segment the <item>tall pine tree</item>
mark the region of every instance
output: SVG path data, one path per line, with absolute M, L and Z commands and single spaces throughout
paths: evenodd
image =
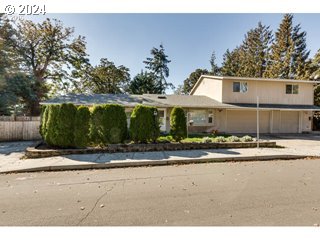
M 307 66 L 306 62 L 309 55 L 309 52 L 306 47 L 306 32 L 301 32 L 301 25 L 293 26 L 293 14 L 285 14 L 281 23 L 275 35 L 275 41 L 272 47 L 270 59 L 267 69 L 263 77 L 274 78 L 280 78 L 295 79 L 306 78 Z

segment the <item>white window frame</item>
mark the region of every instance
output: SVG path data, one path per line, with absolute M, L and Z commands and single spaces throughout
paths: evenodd
M 299 84 L 285 84 L 285 93 L 287 94 L 289 94 L 294 95 L 292 94 L 296 95 L 299 94 Z M 287 86 L 291 86 L 291 92 L 287 92 Z M 296 91 L 297 90 L 295 93 L 294 88 L 295 87 L 296 87 Z
M 248 82 L 244 81 L 234 81 L 232 85 L 232 89 L 234 93 L 247 93 L 248 91 Z M 239 83 L 239 91 L 235 91 L 234 86 L 235 83 Z

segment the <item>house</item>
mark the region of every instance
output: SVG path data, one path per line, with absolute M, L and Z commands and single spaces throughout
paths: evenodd
M 320 83 L 315 81 L 309 81 L 285 79 L 246 78 L 238 77 L 226 77 L 203 75 L 199 79 L 191 91 L 189 95 L 167 95 L 149 94 L 137 95 L 115 94 L 72 94 L 56 97 L 41 104 L 49 104 L 72 103 L 76 105 L 85 105 L 92 106 L 96 104 L 103 104 L 110 103 L 123 105 L 126 111 L 129 125 L 131 112 L 136 105 L 141 104 L 157 107 L 160 121 L 160 129 L 164 132 L 169 132 L 170 128 L 170 112 L 174 106 L 180 106 L 184 108 L 187 114 L 188 128 L 189 132 L 211 132 L 215 130 L 219 132 L 234 133 L 255 133 L 257 129 L 257 96 L 259 99 L 259 129 L 261 133 L 299 133 L 312 131 L 312 119 L 314 111 L 320 111 L 320 107 L 314 106 L 313 99 L 314 90 L 314 85 Z

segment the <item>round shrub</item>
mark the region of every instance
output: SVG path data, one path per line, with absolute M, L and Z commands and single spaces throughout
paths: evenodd
M 90 119 L 90 112 L 88 107 L 84 106 L 81 106 L 77 108 L 74 125 L 74 146 L 80 148 L 85 147 L 88 145 L 89 141 L 89 137 Z
M 160 134 L 160 127 L 157 108 L 153 107 L 145 106 L 141 105 L 137 105 L 134 109 L 131 116 L 130 123 L 130 136 L 133 141 L 136 142 L 146 143 L 150 141 L 156 141 Z
M 187 133 L 186 118 L 185 114 L 182 108 L 180 107 L 174 107 L 171 112 L 170 119 L 170 133 L 176 141 L 179 141 L 187 137 Z
M 243 142 L 252 142 L 253 140 L 253 138 L 251 136 L 247 135 L 246 135 L 242 137 L 241 140 Z
M 216 142 L 226 142 L 226 138 L 222 136 L 219 136 L 214 139 Z
M 213 140 L 209 137 L 204 137 L 202 140 L 203 143 L 211 143 L 212 141 Z
M 63 148 L 74 147 L 74 140 L 75 118 L 77 111 L 77 109 L 75 105 L 67 103 L 63 103 L 60 107 L 60 110 L 58 114 L 57 123 L 57 135 L 58 133 L 56 145 Z
M 231 136 L 226 139 L 230 142 L 240 142 L 241 139 L 239 137 L 235 136 Z

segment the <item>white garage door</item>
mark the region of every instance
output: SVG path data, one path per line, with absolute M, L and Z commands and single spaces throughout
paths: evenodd
M 257 113 L 255 110 L 251 111 L 247 110 L 248 111 L 238 110 L 227 110 L 227 132 L 232 133 L 256 133 L 257 125 L 256 126 L 257 117 Z M 260 126 L 260 133 L 268 133 L 270 132 L 269 128 L 270 116 L 270 111 L 264 111 L 260 110 L 259 112 Z
M 281 119 L 280 129 L 280 133 L 298 133 L 299 129 L 299 112 L 295 111 L 280 111 L 281 115 L 280 119 Z

